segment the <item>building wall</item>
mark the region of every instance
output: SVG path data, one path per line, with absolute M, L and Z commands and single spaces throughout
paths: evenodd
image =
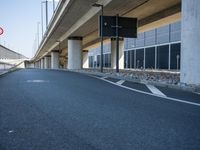
M 180 21 L 175 23 L 160 27 L 146 32 L 138 33 L 138 37 L 136 39 L 132 38 L 125 38 L 124 45 L 124 68 L 147 69 L 172 69 L 179 70 L 180 68 L 180 55 L 181 47 L 180 49 L 181 37 L 181 23 Z M 93 49 L 90 50 L 89 55 L 89 67 L 99 67 L 100 57 L 100 47 Z M 111 47 L 110 43 L 105 45 L 104 46 L 104 64 L 106 64 L 106 60 L 108 65 L 103 65 L 106 67 L 110 67 L 110 51 Z

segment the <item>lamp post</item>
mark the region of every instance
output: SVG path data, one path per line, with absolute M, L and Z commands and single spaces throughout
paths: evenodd
M 46 5 L 46 30 L 48 27 L 48 0 L 45 1 Z
M 41 4 L 41 24 L 42 34 L 42 38 L 44 33 L 43 24 L 43 5 L 45 2 L 46 10 L 46 30 L 48 27 L 48 0 L 44 1 L 42 1 Z
M 53 0 L 53 14 L 55 11 L 55 0 Z
M 39 26 L 40 22 L 37 22 L 37 39 L 38 49 L 39 47 L 39 40 L 40 42 L 39 33 Z
M 101 28 L 100 32 L 101 30 L 100 36 L 101 34 L 101 62 L 100 65 L 101 63 L 100 67 L 100 71 L 103 72 L 103 12 L 104 14 L 103 9 L 104 6 L 102 4 L 98 4 L 96 3 L 91 6 L 96 7 L 101 7 Z

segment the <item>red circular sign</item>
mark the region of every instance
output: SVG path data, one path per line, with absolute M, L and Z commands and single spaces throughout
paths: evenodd
M 4 32 L 3 28 L 0 27 L 0 34 L 1 36 Z

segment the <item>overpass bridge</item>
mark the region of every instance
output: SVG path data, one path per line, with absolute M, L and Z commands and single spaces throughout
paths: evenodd
M 56 69 L 62 66 L 62 68 L 75 69 L 88 68 L 88 51 L 91 49 L 99 46 L 100 39 L 98 35 L 98 17 L 101 13 L 100 8 L 92 7 L 93 3 L 98 3 L 104 5 L 104 15 L 114 15 L 119 14 L 119 16 L 130 17 L 137 17 L 139 21 L 138 24 L 138 32 L 144 32 L 179 21 L 181 21 L 181 70 L 180 68 L 181 76 L 181 83 L 200 85 L 200 78 L 198 78 L 200 71 L 199 54 L 200 56 L 199 47 L 200 45 L 198 41 L 200 37 L 200 33 L 198 29 L 200 22 L 199 10 L 200 4 L 199 0 L 169 0 L 167 1 L 153 0 L 89 0 L 85 1 L 81 0 L 61 0 L 48 26 L 48 28 L 32 61 L 38 68 L 49 68 Z M 115 61 L 116 57 L 114 40 L 108 39 L 104 39 L 104 43 L 111 43 L 111 67 L 116 68 Z M 120 43 L 120 60 L 119 58 L 120 69 L 124 69 L 124 39 Z

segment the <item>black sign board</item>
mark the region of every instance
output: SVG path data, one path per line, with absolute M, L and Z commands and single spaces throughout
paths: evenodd
M 120 17 L 116 16 L 103 16 L 103 37 L 116 37 L 116 26 L 118 29 L 118 37 L 136 38 L 137 38 L 137 18 Z M 99 34 L 101 37 L 101 17 L 100 15 L 99 28 Z M 116 18 L 117 17 L 119 18 Z

